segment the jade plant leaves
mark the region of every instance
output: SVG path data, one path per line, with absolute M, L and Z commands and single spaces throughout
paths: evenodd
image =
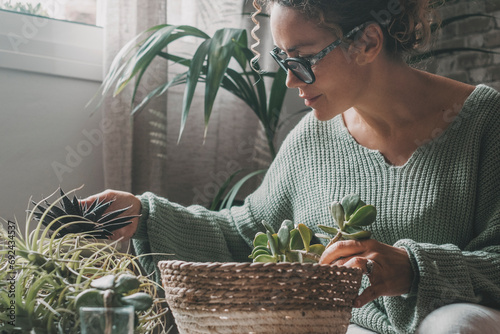
M 271 225 L 264 221 L 262 223 L 266 230 L 266 233 L 258 232 L 255 237 L 253 242 L 254 248 L 249 258 L 253 259 L 253 262 L 318 262 L 319 258 L 324 250 L 324 245 L 310 245 L 314 233 L 304 224 L 299 224 L 295 225 L 289 220 L 282 221 L 282 223 L 277 233 Z
M 359 195 L 353 194 L 348 194 L 339 202 L 335 202 L 330 205 L 331 214 L 337 226 L 337 227 L 318 225 L 318 227 L 327 233 L 334 235 L 327 247 L 336 241 L 344 239 L 353 240 L 366 239 L 371 237 L 371 232 L 363 229 L 362 227 L 371 225 L 376 220 L 377 210 L 373 205 L 368 205 L 360 199 Z
M 320 234 L 316 234 L 308 227 L 301 223 L 294 225 L 292 221 L 284 219 L 277 233 L 269 223 L 261 221 L 267 233 L 259 232 L 255 235 L 253 242 L 254 249 L 249 257 L 255 262 L 299 262 L 303 263 L 308 262 L 318 262 L 325 249 L 338 240 L 357 240 L 371 238 L 371 232 L 362 228 L 372 224 L 376 220 L 377 210 L 373 205 L 368 205 L 360 199 L 360 196 L 356 194 L 348 194 L 339 202 L 334 202 L 329 205 L 330 212 L 334 222 L 337 226 L 318 225 L 319 228 L 333 237 Z M 331 239 L 326 248 L 323 244 L 311 243 L 316 237 Z

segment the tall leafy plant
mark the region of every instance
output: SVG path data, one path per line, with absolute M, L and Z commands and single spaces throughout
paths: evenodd
M 114 60 L 100 90 L 101 98 L 97 106 L 98 108 L 106 95 L 111 93 L 115 96 L 121 93 L 126 86 L 133 85 L 132 104 L 132 114 L 141 110 L 153 99 L 163 94 L 172 86 L 185 85 L 182 108 L 179 141 L 183 133 L 197 86 L 201 82 L 205 84 L 204 105 L 205 137 L 215 100 L 221 87 L 239 98 L 252 110 L 259 120 L 264 130 L 270 154 L 272 159 L 276 156 L 275 137 L 286 91 L 286 73 L 282 71 L 259 73 L 252 69 L 260 67 L 258 63 L 251 63 L 255 55 L 248 46 L 247 32 L 243 29 L 224 28 L 216 31 L 211 37 L 199 29 L 191 26 L 166 24 L 152 27 L 124 46 Z M 136 102 L 136 96 L 142 77 L 153 61 L 159 57 L 171 63 L 184 66 L 186 70 L 151 90 L 141 101 Z M 242 185 L 249 179 L 266 171 L 258 170 L 246 175 L 230 189 L 224 197 L 224 193 L 228 190 L 231 182 L 238 173 L 233 174 L 221 188 L 212 203 L 211 208 L 214 209 L 222 205 L 230 206 Z M 181 38 L 196 38 L 201 41 L 191 58 L 180 55 L 172 44 Z
M 192 26 L 163 24 L 153 27 L 138 36 L 124 47 L 115 58 L 101 87 L 102 98 L 111 92 L 115 96 L 121 93 L 126 86 L 133 83 L 132 106 L 132 114 L 142 110 L 149 101 L 165 93 L 169 88 L 179 85 L 185 85 L 179 140 L 183 132 L 198 83 L 202 81 L 205 85 L 205 101 L 204 105 L 205 127 L 208 126 L 214 103 L 221 87 L 239 98 L 249 106 L 264 127 L 270 152 L 273 159 L 276 153 L 274 138 L 286 90 L 285 80 L 287 75 L 283 71 L 259 73 L 253 70 L 251 66 L 254 55 L 248 45 L 247 31 L 243 29 L 224 28 L 216 31 L 212 37 Z M 136 103 L 136 95 L 142 77 L 152 62 L 157 57 L 186 67 L 186 71 L 179 74 L 150 91 L 144 99 Z M 202 40 L 191 58 L 167 51 L 169 47 L 173 49 L 172 43 L 182 38 L 194 38 Z M 259 67 L 258 62 L 253 65 Z

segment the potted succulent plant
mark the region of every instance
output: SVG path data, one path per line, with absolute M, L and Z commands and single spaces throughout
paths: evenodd
M 253 263 L 241 263 L 231 262 L 221 263 L 209 262 L 202 263 L 179 261 L 160 261 L 159 265 L 167 301 L 171 308 L 180 333 L 203 332 L 232 333 L 252 332 L 279 333 L 310 333 L 312 323 L 316 333 L 345 333 L 350 320 L 354 297 L 358 295 L 362 274 L 361 269 L 317 263 L 324 250 L 330 245 L 341 239 L 361 239 L 370 237 L 372 232 L 362 229 L 375 221 L 376 208 L 365 204 L 358 195 L 351 194 L 344 197 L 341 202 L 334 202 L 330 207 L 336 227 L 321 225 L 322 230 L 334 236 L 315 234 L 306 225 L 285 220 L 277 232 L 268 223 L 263 222 L 266 232 L 258 232 L 254 239 L 254 249 L 249 257 L 253 259 Z M 331 240 L 326 247 L 318 241 L 320 237 Z
M 303 224 L 298 224 L 294 225 L 292 221 L 288 220 L 283 221 L 277 233 L 266 221 L 262 221 L 267 233 L 258 232 L 255 237 L 253 243 L 254 248 L 249 258 L 253 259 L 253 262 L 295 262 L 306 263 L 308 262 L 317 263 L 324 250 L 336 242 L 343 239 L 359 240 L 369 238 L 372 233 L 368 230 L 364 230 L 363 227 L 371 225 L 375 220 L 377 211 L 373 205 L 368 205 L 360 199 L 360 196 L 356 194 L 348 194 L 339 202 L 333 202 L 330 206 L 330 212 L 337 227 L 322 225 L 317 226 L 327 233 L 333 235 L 333 237 L 319 233 L 315 234 L 310 228 Z M 323 244 L 319 243 L 319 239 L 327 239 L 329 241 L 326 247 Z
M 157 284 L 141 273 L 137 258 L 130 254 L 119 252 L 116 242 L 107 242 L 102 240 L 114 230 L 128 223 L 131 217 L 118 217 L 124 210 L 105 213 L 110 203 L 95 202 L 88 206 L 79 202 L 76 196 L 71 201 L 61 189 L 61 196 L 51 204 L 47 200 L 36 203 L 27 215 L 26 229 L 22 232 L 16 222 L 5 221 L 6 228 L 0 228 L 0 242 L 3 246 L 0 253 L 0 333 L 80 333 L 78 309 L 84 306 L 104 306 L 109 307 L 132 305 L 135 310 L 135 332 L 140 333 L 151 332 L 155 327 L 167 325 L 161 321 L 169 310 L 163 308 L 157 293 L 162 289 Z M 37 220 L 36 227 L 29 226 Z

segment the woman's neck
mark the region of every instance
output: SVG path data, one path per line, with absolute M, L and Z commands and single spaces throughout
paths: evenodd
M 417 147 L 430 140 L 444 130 L 454 117 L 459 113 L 464 102 L 473 90 L 473 86 L 411 68 L 404 64 L 392 65 L 390 72 L 386 70 L 379 73 L 371 73 L 378 77 L 373 85 L 367 84 L 366 91 L 360 103 L 344 113 L 344 121 L 350 133 L 361 145 L 381 151 L 392 164 L 404 164 Z

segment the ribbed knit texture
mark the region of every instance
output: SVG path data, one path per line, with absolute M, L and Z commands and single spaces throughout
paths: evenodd
M 183 207 L 149 193 L 139 196 L 143 206 L 142 219 L 134 240 L 134 245 L 139 254 L 152 253 L 166 253 L 171 255 L 150 255 L 141 259 L 146 271 L 153 272 L 159 259 L 178 259 L 190 261 L 246 261 L 255 232 L 262 231 L 261 220 L 265 220 L 278 228 L 284 219 L 304 223 L 319 233 L 317 224 L 334 224 L 327 208 L 329 203 L 351 193 L 358 193 L 364 201 L 377 207 L 378 213 L 376 221 L 370 228 L 378 241 L 407 249 L 415 274 L 415 279 L 410 293 L 399 297 L 382 297 L 359 309 L 353 309 L 353 322 L 381 333 L 412 333 L 427 314 L 439 306 L 455 302 L 474 302 L 496 307 L 500 305 L 500 93 L 481 84 L 472 93 L 457 116 L 439 137 L 419 147 L 404 166 L 389 166 L 380 152 L 362 147 L 351 137 L 340 116 L 325 122 L 318 121 L 310 112 L 297 126 L 286 139 L 260 187 L 246 199 L 243 206 L 217 212 L 212 212 L 200 206 Z

